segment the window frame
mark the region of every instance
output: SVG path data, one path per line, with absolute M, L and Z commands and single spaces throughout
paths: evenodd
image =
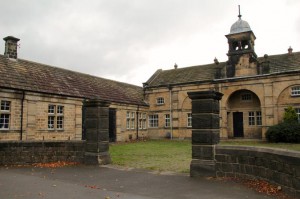
M 187 113 L 187 127 L 190 128 L 192 127 L 192 113 Z
M 136 125 L 135 122 L 135 116 L 136 112 L 128 111 L 126 113 L 126 129 L 129 130 L 134 130 Z
M 48 107 L 48 115 L 47 126 L 49 131 L 62 131 L 64 130 L 64 126 L 65 120 L 64 115 L 65 107 L 62 105 L 49 104 Z
M 139 126 L 138 127 L 141 131 L 143 129 L 147 129 L 146 122 L 147 120 L 146 113 L 139 113 Z
M 165 103 L 164 97 L 157 97 L 156 100 L 156 104 L 159 105 L 164 105 Z
M 299 96 L 300 96 L 300 86 L 294 86 L 292 87 L 291 88 L 291 95 L 292 97 Z
M 248 114 L 248 126 L 262 126 L 262 112 L 260 111 L 249 111 Z
M 253 97 L 251 93 L 242 93 L 240 97 L 242 98 L 240 98 L 242 102 L 251 102 L 253 99 Z
M 257 111 L 255 112 L 256 114 L 256 124 L 257 126 L 261 126 L 262 124 L 262 115 L 261 111 Z
M 128 111 L 126 113 L 126 129 L 130 129 L 131 125 L 131 123 L 130 120 L 131 122 L 130 117 L 131 113 Z
M 256 119 L 255 115 L 255 111 L 249 111 L 248 114 L 248 125 L 251 126 L 255 126 L 255 119 Z
M 11 103 L 12 105 L 11 101 L 7 100 L 0 100 L 0 130 L 8 130 L 10 129 L 11 115 Z
M 298 117 L 298 123 L 300 123 L 300 108 L 295 108 L 296 113 Z
M 148 115 L 148 127 L 151 128 L 158 128 L 159 124 L 159 118 L 158 114 L 150 114 L 152 115 Z
M 171 119 L 170 114 L 165 114 L 165 128 L 169 128 L 171 125 Z

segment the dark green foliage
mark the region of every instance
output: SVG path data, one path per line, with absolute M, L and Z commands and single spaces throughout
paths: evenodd
M 272 126 L 267 130 L 266 135 L 266 139 L 270 142 L 283 142 L 296 143 L 300 143 L 300 125 L 298 121 L 298 117 L 296 112 L 294 108 L 290 106 L 285 110 L 284 116 L 283 118 L 284 122 L 277 125 Z
M 281 142 L 296 143 L 300 143 L 300 124 L 295 122 L 284 122 L 277 125 L 272 126 L 268 129 L 266 133 L 266 137 L 269 142 Z
M 296 123 L 298 122 L 298 118 L 297 114 L 295 110 L 292 106 L 289 106 L 285 111 L 283 121 L 284 119 L 284 123 Z

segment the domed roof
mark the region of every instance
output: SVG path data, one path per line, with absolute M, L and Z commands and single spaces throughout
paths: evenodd
M 230 30 L 230 34 L 234 34 L 244 32 L 251 31 L 250 25 L 246 21 L 242 20 L 240 14 L 239 17 L 238 21 L 237 21 L 232 25 Z

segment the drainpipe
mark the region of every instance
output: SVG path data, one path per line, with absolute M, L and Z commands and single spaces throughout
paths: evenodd
M 137 139 L 139 139 L 139 106 L 138 104 L 136 116 L 137 120 L 136 123 L 136 127 Z
M 26 91 L 22 91 L 21 106 L 21 116 L 20 120 L 21 118 L 20 125 L 21 125 L 20 130 L 20 140 L 24 139 L 23 138 L 23 120 L 24 106 L 25 92 Z
M 172 109 L 172 88 L 169 84 L 168 86 L 169 90 L 169 95 L 170 103 L 169 101 L 170 105 L 170 121 L 171 135 L 171 141 L 173 138 L 173 124 Z

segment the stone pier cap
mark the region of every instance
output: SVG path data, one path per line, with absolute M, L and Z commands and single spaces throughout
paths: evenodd
M 210 90 L 209 91 L 205 91 L 189 92 L 187 93 L 190 99 L 194 100 L 195 99 L 208 99 L 221 100 L 223 95 L 222 93 L 216 91 Z

